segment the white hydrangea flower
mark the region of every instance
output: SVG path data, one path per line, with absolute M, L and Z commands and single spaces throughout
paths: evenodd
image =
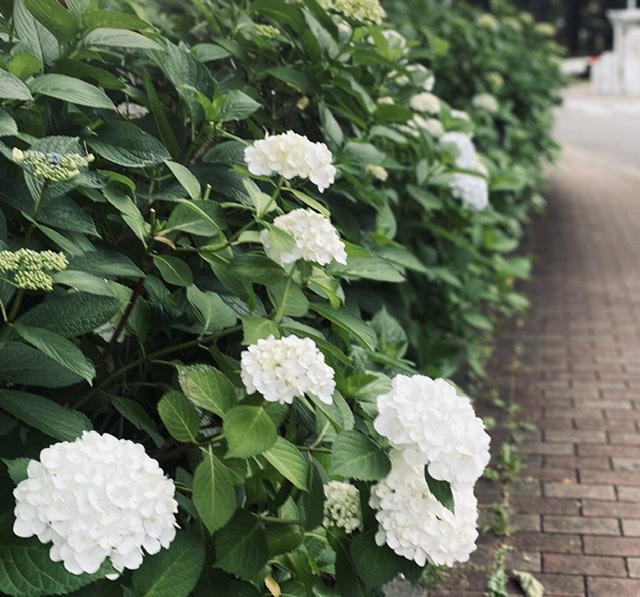
M 488 182 L 486 178 L 488 173 L 486 167 L 481 163 L 472 140 L 468 134 L 457 132 L 449 132 L 441 137 L 440 142 L 444 144 L 449 143 L 455 145 L 458 150 L 458 155 L 455 162 L 456 167 L 465 170 L 476 171 L 478 175 L 466 173 L 456 173 L 453 177 L 450 188 L 454 196 L 460 199 L 474 209 L 480 210 L 486 208 L 489 203 Z
M 376 511 L 376 518 L 379 524 L 379 529 L 374 539 L 379 546 L 386 544 L 397 554 L 424 566 L 427 561 L 437 565 L 453 566 L 457 562 L 466 562 L 476 547 L 477 533 L 477 501 L 471 488 L 459 489 L 453 488 L 454 513 L 445 508 L 431 493 L 424 476 L 423 468 L 408 465 L 399 453 L 391 451 L 392 470 L 386 478 L 372 487 L 369 503 Z
M 324 356 L 311 339 L 291 335 L 277 340 L 272 336 L 260 340 L 241 353 L 241 377 L 248 393 L 260 392 L 267 401 L 291 404 L 293 399 L 311 393 L 327 404 L 332 404 L 335 389 L 334 370 L 325 363 Z
M 439 113 L 441 109 L 441 103 L 438 97 L 431 93 L 427 92 L 422 92 L 411 97 L 410 102 L 410 106 L 413 110 L 433 114 Z
M 461 110 L 453 109 L 450 112 L 450 116 L 455 119 L 459 120 L 470 121 L 470 117 L 467 112 Z
M 434 118 L 425 119 L 420 114 L 415 114 L 410 121 L 410 125 L 426 130 L 429 134 L 435 138 L 439 138 L 446 133 L 442 122 Z
M 331 481 L 324 485 L 324 492 L 325 496 L 323 525 L 325 528 L 336 527 L 341 528 L 348 534 L 362 528 L 363 525 L 359 491 L 356 487 L 348 483 L 337 481 Z
M 383 182 L 387 180 L 389 175 L 388 171 L 383 167 L 379 165 L 368 165 L 366 170 L 372 174 L 374 178 Z
M 344 265 L 348 262 L 344 244 L 340 239 L 336 229 L 326 217 L 310 209 L 299 208 L 274 219 L 273 225 L 291 235 L 295 241 L 295 246 L 292 250 L 285 252 L 277 252 L 271 241 L 271 233 L 266 229 L 261 232 L 261 239 L 267 251 L 271 257 L 283 265 L 293 263 L 299 259 L 324 265 L 328 264 L 333 260 Z
M 397 31 L 393 29 L 386 29 L 382 31 L 382 34 L 386 40 L 389 48 L 401 50 L 405 53 L 407 52 L 407 41 L 405 37 Z
M 417 75 L 417 77 L 414 77 L 414 82 L 419 83 L 421 77 L 422 79 L 422 86 L 425 92 L 431 92 L 435 84 L 435 77 L 425 66 L 420 63 L 415 63 L 407 66 L 407 71 L 413 75 Z
M 40 452 L 40 461 L 31 460 L 27 468 L 28 477 L 19 483 L 13 493 L 16 499 L 14 533 L 20 537 L 37 536 L 42 543 L 53 542 L 49 555 L 53 561 L 61 561 L 71 574 L 95 573 L 108 558 L 117 572 L 139 568 L 143 559 L 143 550 L 152 555 L 169 546 L 175 537 L 177 504 L 174 498 L 175 488 L 173 481 L 166 477 L 158 463 L 146 454 L 142 445 L 90 430 L 74 441 L 54 444 Z
M 476 108 L 483 110 L 492 114 L 496 114 L 499 109 L 499 104 L 497 99 L 492 95 L 488 93 L 483 93 L 475 95 L 472 99 L 472 105 Z
M 332 154 L 324 143 L 316 143 L 309 141 L 307 137 L 291 131 L 278 135 L 267 136 L 263 139 L 256 141 L 244 150 L 244 157 L 249 170 L 252 174 L 270 176 L 275 172 L 288 179 L 298 177 L 311 180 L 318 188 L 321 193 L 335 181 L 336 168 L 331 164 Z
M 140 119 L 147 115 L 150 112 L 147 108 L 139 104 L 130 102 L 123 102 L 115 106 L 120 115 L 127 119 L 131 120 Z
M 382 96 L 378 98 L 377 102 L 378 104 L 387 105 L 394 105 L 395 101 L 393 97 L 387 96 Z
M 477 417 L 468 398 L 458 395 L 454 387 L 443 379 L 434 379 L 421 375 L 408 376 L 398 375 L 393 379 L 391 392 L 379 396 L 377 400 L 378 414 L 374 422 L 375 430 L 388 439 L 392 446 L 401 451 L 403 458 L 412 466 L 429 465 L 429 472 L 435 479 L 446 480 L 456 489 L 472 487 L 480 476 L 490 460 L 489 445 L 490 439 L 484 428 L 482 420 Z

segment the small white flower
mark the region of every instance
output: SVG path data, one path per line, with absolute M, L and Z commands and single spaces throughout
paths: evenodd
M 455 119 L 459 120 L 470 121 L 470 118 L 467 112 L 461 110 L 453 109 L 450 112 L 450 116 Z
M 324 492 L 325 496 L 323 525 L 325 528 L 336 527 L 341 528 L 348 534 L 362 528 L 362 516 L 359 491 L 356 487 L 348 483 L 337 481 L 331 481 L 324 485 Z
M 325 363 L 324 356 L 310 338 L 299 338 L 292 335 L 277 340 L 272 336 L 260 340 L 241 353 L 241 377 L 248 393 L 260 392 L 267 401 L 291 404 L 294 398 L 311 393 L 327 404 L 332 404 L 335 389 L 334 370 Z
M 367 171 L 371 173 L 375 179 L 385 182 L 387 180 L 389 175 L 387 170 L 383 167 L 379 165 L 367 165 Z
M 425 130 L 432 136 L 435 138 L 438 138 L 445 134 L 445 130 L 443 124 L 439 120 L 434 118 L 426 119 L 419 115 L 420 114 L 415 114 L 410 122 L 411 125 Z
M 388 96 L 383 96 L 378 98 L 377 102 L 378 104 L 387 105 L 394 105 L 395 101 L 392 97 Z
M 28 477 L 19 483 L 13 493 L 16 500 L 14 532 L 19 537 L 37 536 L 42 543 L 52 542 L 50 556 L 53 561 L 61 561 L 71 574 L 95 573 L 108 558 L 117 572 L 139 568 L 143 559 L 143 550 L 152 555 L 169 546 L 175 537 L 177 504 L 174 498 L 175 486 L 164 474 L 158 463 L 146 454 L 142 445 L 90 430 L 74 441 L 54 444 L 40 453 L 40 461 L 31 460 L 27 468 Z
M 300 135 L 292 131 L 278 135 L 268 136 L 255 142 L 245 149 L 244 156 L 249 170 L 252 174 L 270 176 L 275 172 L 288 179 L 298 177 L 311 180 L 318 188 L 321 193 L 335 181 L 336 168 L 331 164 L 332 154 L 324 143 L 313 143 L 305 136 Z
M 472 105 L 476 108 L 483 110 L 492 114 L 496 114 L 499 109 L 499 105 L 497 99 L 493 95 L 486 93 L 476 94 L 472 99 Z
M 441 108 L 441 103 L 438 97 L 431 93 L 427 92 L 422 92 L 411 97 L 410 102 L 410 106 L 414 111 L 426 112 L 430 114 L 436 114 L 440 112 Z
M 284 252 L 277 252 L 273 246 L 270 232 L 266 229 L 261 232 L 261 239 L 269 255 L 275 260 L 284 265 L 289 264 L 301 259 L 307 261 L 325 265 L 334 260 L 346 266 L 347 258 L 344 244 L 340 239 L 336 229 L 326 217 L 310 209 L 299 208 L 274 219 L 273 225 L 291 235 L 295 242 L 295 246 L 292 250 Z
M 451 566 L 458 562 L 466 562 L 474 549 L 477 538 L 477 501 L 471 488 L 461 489 L 452 488 L 454 503 L 454 513 L 445 508 L 431 493 L 424 476 L 423 467 L 409 466 L 398 452 L 391 451 L 392 470 L 386 478 L 372 487 L 369 503 L 375 510 L 379 528 L 375 538 L 377 545 L 386 544 L 397 554 L 424 566 L 427 561 L 437 565 Z
M 133 120 L 142 118 L 148 114 L 149 110 L 145 107 L 136 103 L 128 102 L 122 102 L 116 106 L 117 111 L 126 119 Z
M 430 473 L 434 478 L 449 481 L 454 488 L 461 489 L 473 486 L 489 462 L 489 438 L 481 419 L 477 417 L 467 397 L 458 395 L 454 387 L 443 379 L 434 379 L 421 375 L 408 376 L 398 375 L 393 379 L 391 392 L 377 397 L 378 415 L 374 421 L 375 430 L 388 439 L 392 446 L 401 451 L 402 457 L 412 466 L 429 466 Z

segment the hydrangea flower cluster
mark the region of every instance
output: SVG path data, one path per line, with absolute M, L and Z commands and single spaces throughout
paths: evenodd
M 346 264 L 347 260 L 344 243 L 341 241 L 335 228 L 326 217 L 310 209 L 304 209 L 300 208 L 275 218 L 272 224 L 276 227 L 292 236 L 295 242 L 295 246 L 291 251 L 278 252 L 273 245 L 270 232 L 266 229 L 261 232 L 261 239 L 267 251 L 272 258 L 283 265 L 293 263 L 300 259 L 325 265 L 334 260 L 339 263 Z
M 28 169 L 32 170 L 35 176 L 54 182 L 61 182 L 71 180 L 80 174 L 80 168 L 86 167 L 95 159 L 92 153 L 85 156 L 75 153 L 64 154 L 46 153 L 34 150 L 23 151 L 14 147 L 12 154 L 13 160 L 18 163 L 24 164 Z
M 275 172 L 288 179 L 298 177 L 311 180 L 318 188 L 321 193 L 335 181 L 336 168 L 331 164 L 332 154 L 325 144 L 311 142 L 306 136 L 300 135 L 292 131 L 288 131 L 284 134 L 268 136 L 261 140 L 257 140 L 244 150 L 244 157 L 251 174 L 271 176 Z
M 410 100 L 410 106 L 414 111 L 426 112 L 430 114 L 438 114 L 441 109 L 441 103 L 438 97 L 431 93 L 426 91 L 415 95 Z
M 272 335 L 265 339 L 261 339 L 241 353 L 241 377 L 248 393 L 260 392 L 267 401 L 291 404 L 295 397 L 301 397 L 305 394 L 313 394 L 326 404 L 332 404 L 335 389 L 334 370 L 325 363 L 324 356 L 310 338 L 299 338 L 292 335 L 276 340 Z
M 0 273 L 14 272 L 14 283 L 19 288 L 29 290 L 38 290 L 53 291 L 53 278 L 46 272 L 61 271 L 67 268 L 68 262 L 64 254 L 60 252 L 55 252 L 48 250 L 38 252 L 27 248 L 23 248 L 16 251 L 10 251 L 6 250 L 0 251 Z
M 343 529 L 347 535 L 362 527 L 362 515 L 359 492 L 357 488 L 351 484 L 339 481 L 331 481 L 324 485 L 324 491 L 325 497 L 323 526 L 326 528 L 335 527 Z
M 470 121 L 470 117 L 469 117 L 468 113 L 462 110 L 452 109 L 450 112 L 450 116 L 455 119 L 457 120 Z
M 379 165 L 367 165 L 367 171 L 372 174 L 374 178 L 383 182 L 387 180 L 389 175 L 388 171 L 383 167 Z
M 433 564 L 451 566 L 458 562 L 466 562 L 474 549 L 477 538 L 477 501 L 471 488 L 459 489 L 453 488 L 455 513 L 448 510 L 431 493 L 424 476 L 422 467 L 409 466 L 400 452 L 392 451 L 391 456 L 392 467 L 388 476 L 372 487 L 369 504 L 376 510 L 376 518 L 380 526 L 375 538 L 376 543 L 381 546 L 386 543 L 394 552 L 423 566 L 429 561 Z
M 426 130 L 433 138 L 439 138 L 446 133 L 442 122 L 435 118 L 424 119 L 420 114 L 415 114 L 409 122 L 410 126 Z
M 496 32 L 500 29 L 500 23 L 496 17 L 489 13 L 485 13 L 480 15 L 477 19 L 477 24 L 481 27 L 485 28 L 491 31 Z
M 377 397 L 378 415 L 374 421 L 374 428 L 390 442 L 393 447 L 401 451 L 402 456 L 408 464 L 418 467 L 428 466 L 432 478 L 448 481 L 455 489 L 465 489 L 473 486 L 490 460 L 489 445 L 490 439 L 484 428 L 482 420 L 477 417 L 468 398 L 457 394 L 455 388 L 443 379 L 434 379 L 421 375 L 408 376 L 398 375 L 393 379 L 391 392 Z
M 370 23 L 377 24 L 381 24 L 386 16 L 385 12 L 378 0 L 320 0 L 319 4 L 325 9 L 334 11 L 346 17 L 365 24 Z
M 175 537 L 177 504 L 174 498 L 175 486 L 164 474 L 158 463 L 146 454 L 142 445 L 90 430 L 74 441 L 54 444 L 41 452 L 39 461 L 31 460 L 27 469 L 28 477 L 19 483 L 13 493 L 16 499 L 14 533 L 21 537 L 37 536 L 42 543 L 52 542 L 50 556 L 53 561 L 61 561 L 69 572 L 76 575 L 97 572 L 105 560 L 109 560 L 119 574 L 125 569 L 137 569 L 143 561 L 143 550 L 152 555 L 169 546 Z
M 454 196 L 460 199 L 472 208 L 480 210 L 485 208 L 489 205 L 488 186 L 486 178 L 487 172 L 486 168 L 480 161 L 470 136 L 464 133 L 456 132 L 448 132 L 439 139 L 442 144 L 451 143 L 459 150 L 454 165 L 458 168 L 477 172 L 479 174 L 456 173 L 453 177 L 450 188 Z
M 496 114 L 499 109 L 499 105 L 497 99 L 492 95 L 488 93 L 482 93 L 475 95 L 472 99 L 472 104 L 474 107 L 492 114 Z
M 147 108 L 139 104 L 131 102 L 123 102 L 115 106 L 120 115 L 129 120 L 135 120 L 140 119 L 147 115 L 150 112 Z

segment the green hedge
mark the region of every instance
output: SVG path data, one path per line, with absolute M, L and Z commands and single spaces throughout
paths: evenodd
M 529 260 L 514 253 L 531 209 L 540 208 L 541 161 L 554 155 L 550 115 L 560 84 L 556 49 L 525 15 L 481 15 L 463 5 L 445 10 L 433 1 L 384 2 L 393 26 L 375 0 L 244 1 L 0 0 L 0 455 L 7 467 L 0 466 L 0 592 L 12 595 L 330 595 L 380 595 L 382 585 L 400 573 L 417 580 L 426 562 L 450 564 L 467 559 L 475 537 L 474 481 L 486 464 L 488 439 L 468 400 L 443 381 L 467 366 L 482 375 L 496 321 L 528 306 L 513 282 L 529 275 Z M 436 525 L 412 541 L 410 515 L 391 524 L 383 492 L 394 486 L 400 505 L 410 476 L 422 516 Z M 452 541 L 443 554 L 427 547 L 430 535 L 444 532 Z M 467 438 L 464 464 L 453 451 L 457 437 Z M 118 539 L 121 552 L 110 551 L 107 528 Z M 393 544 L 396 523 L 408 545 Z M 163 492 L 176 485 L 176 503 Z M 49 546 L 71 536 L 64 549 Z

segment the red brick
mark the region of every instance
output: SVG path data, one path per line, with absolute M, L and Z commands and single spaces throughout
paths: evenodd
M 591 516 L 612 517 L 629 519 L 640 518 L 640 507 L 637 503 L 618 501 L 608 501 L 584 500 L 582 506 L 582 512 L 584 516 Z
M 636 519 L 626 519 L 621 521 L 622 523 L 623 535 L 633 537 L 640 537 L 640 520 Z
M 571 455 L 575 455 L 575 448 L 573 444 L 569 443 L 561 443 L 549 444 L 542 442 L 524 442 L 518 445 L 518 451 L 523 454 L 540 454 L 545 455 L 550 454 Z
M 614 470 L 627 471 L 636 471 L 640 472 L 640 461 L 635 458 L 627 458 L 619 457 L 612 459 L 612 466 Z
M 606 431 L 599 431 L 585 430 L 581 431 L 577 430 L 545 430 L 545 441 L 555 443 L 555 442 L 566 443 L 607 443 Z
M 614 518 L 592 517 L 543 515 L 543 531 L 555 533 L 569 533 L 589 535 L 605 535 L 618 536 L 621 534 L 619 520 Z
M 586 484 L 577 484 L 550 482 L 543 483 L 543 492 L 545 496 L 563 498 L 586 498 L 606 500 L 609 499 L 613 500 L 616 499 L 614 488 L 608 485 Z
M 534 551 L 542 552 L 565 553 L 582 554 L 582 539 L 580 535 L 546 533 L 538 532 L 529 532 L 522 530 L 516 532 L 509 538 L 508 543 L 516 547 L 529 552 Z
M 545 591 L 544 595 L 547 597 L 584 597 L 585 593 L 585 583 L 582 576 L 572 576 L 564 574 L 534 574 L 535 578 L 543 584 Z
M 596 556 L 589 556 L 566 554 L 543 554 L 543 569 L 545 573 L 560 573 L 572 575 L 607 576 L 618 577 L 622 577 L 626 576 L 626 567 L 624 558 Z
M 550 481 L 577 483 L 577 472 L 575 469 L 567 468 L 554 468 L 547 466 L 545 467 L 526 467 L 522 472 L 522 476 L 526 478 L 530 477 L 539 481 Z
M 580 472 L 580 481 L 584 483 L 619 485 L 640 486 L 640 472 L 618 471 L 593 471 L 585 470 Z
M 620 444 L 634 446 L 640 446 L 640 434 L 636 433 L 622 433 L 611 431 L 613 432 L 609 432 L 609 439 L 610 443 L 615 444 Z
M 640 502 L 640 488 L 636 487 L 620 486 L 617 488 L 618 492 L 618 497 L 620 501 Z
M 635 578 L 640 578 L 640 558 L 627 558 L 627 566 L 630 577 Z
M 575 468 L 583 470 L 587 469 L 592 470 L 607 470 L 611 469 L 611 460 L 607 457 L 585 457 L 563 456 L 546 456 L 544 462 L 546 467 L 559 468 Z
M 575 499 L 560 499 L 544 497 L 526 496 L 513 496 L 511 500 L 511 505 L 515 512 L 532 513 L 563 515 L 578 515 L 580 510 L 580 502 Z
M 588 592 L 589 597 L 610 597 L 614 596 L 625 597 L 640 597 L 640 580 L 624 579 L 616 579 L 596 577 L 587 579 Z
M 640 556 L 640 538 L 630 537 L 620 537 L 584 536 L 584 550 L 585 554 L 632 556 Z
M 597 444 L 581 444 L 577 446 L 577 456 L 601 456 L 624 457 L 636 457 L 640 458 L 640 446 Z

